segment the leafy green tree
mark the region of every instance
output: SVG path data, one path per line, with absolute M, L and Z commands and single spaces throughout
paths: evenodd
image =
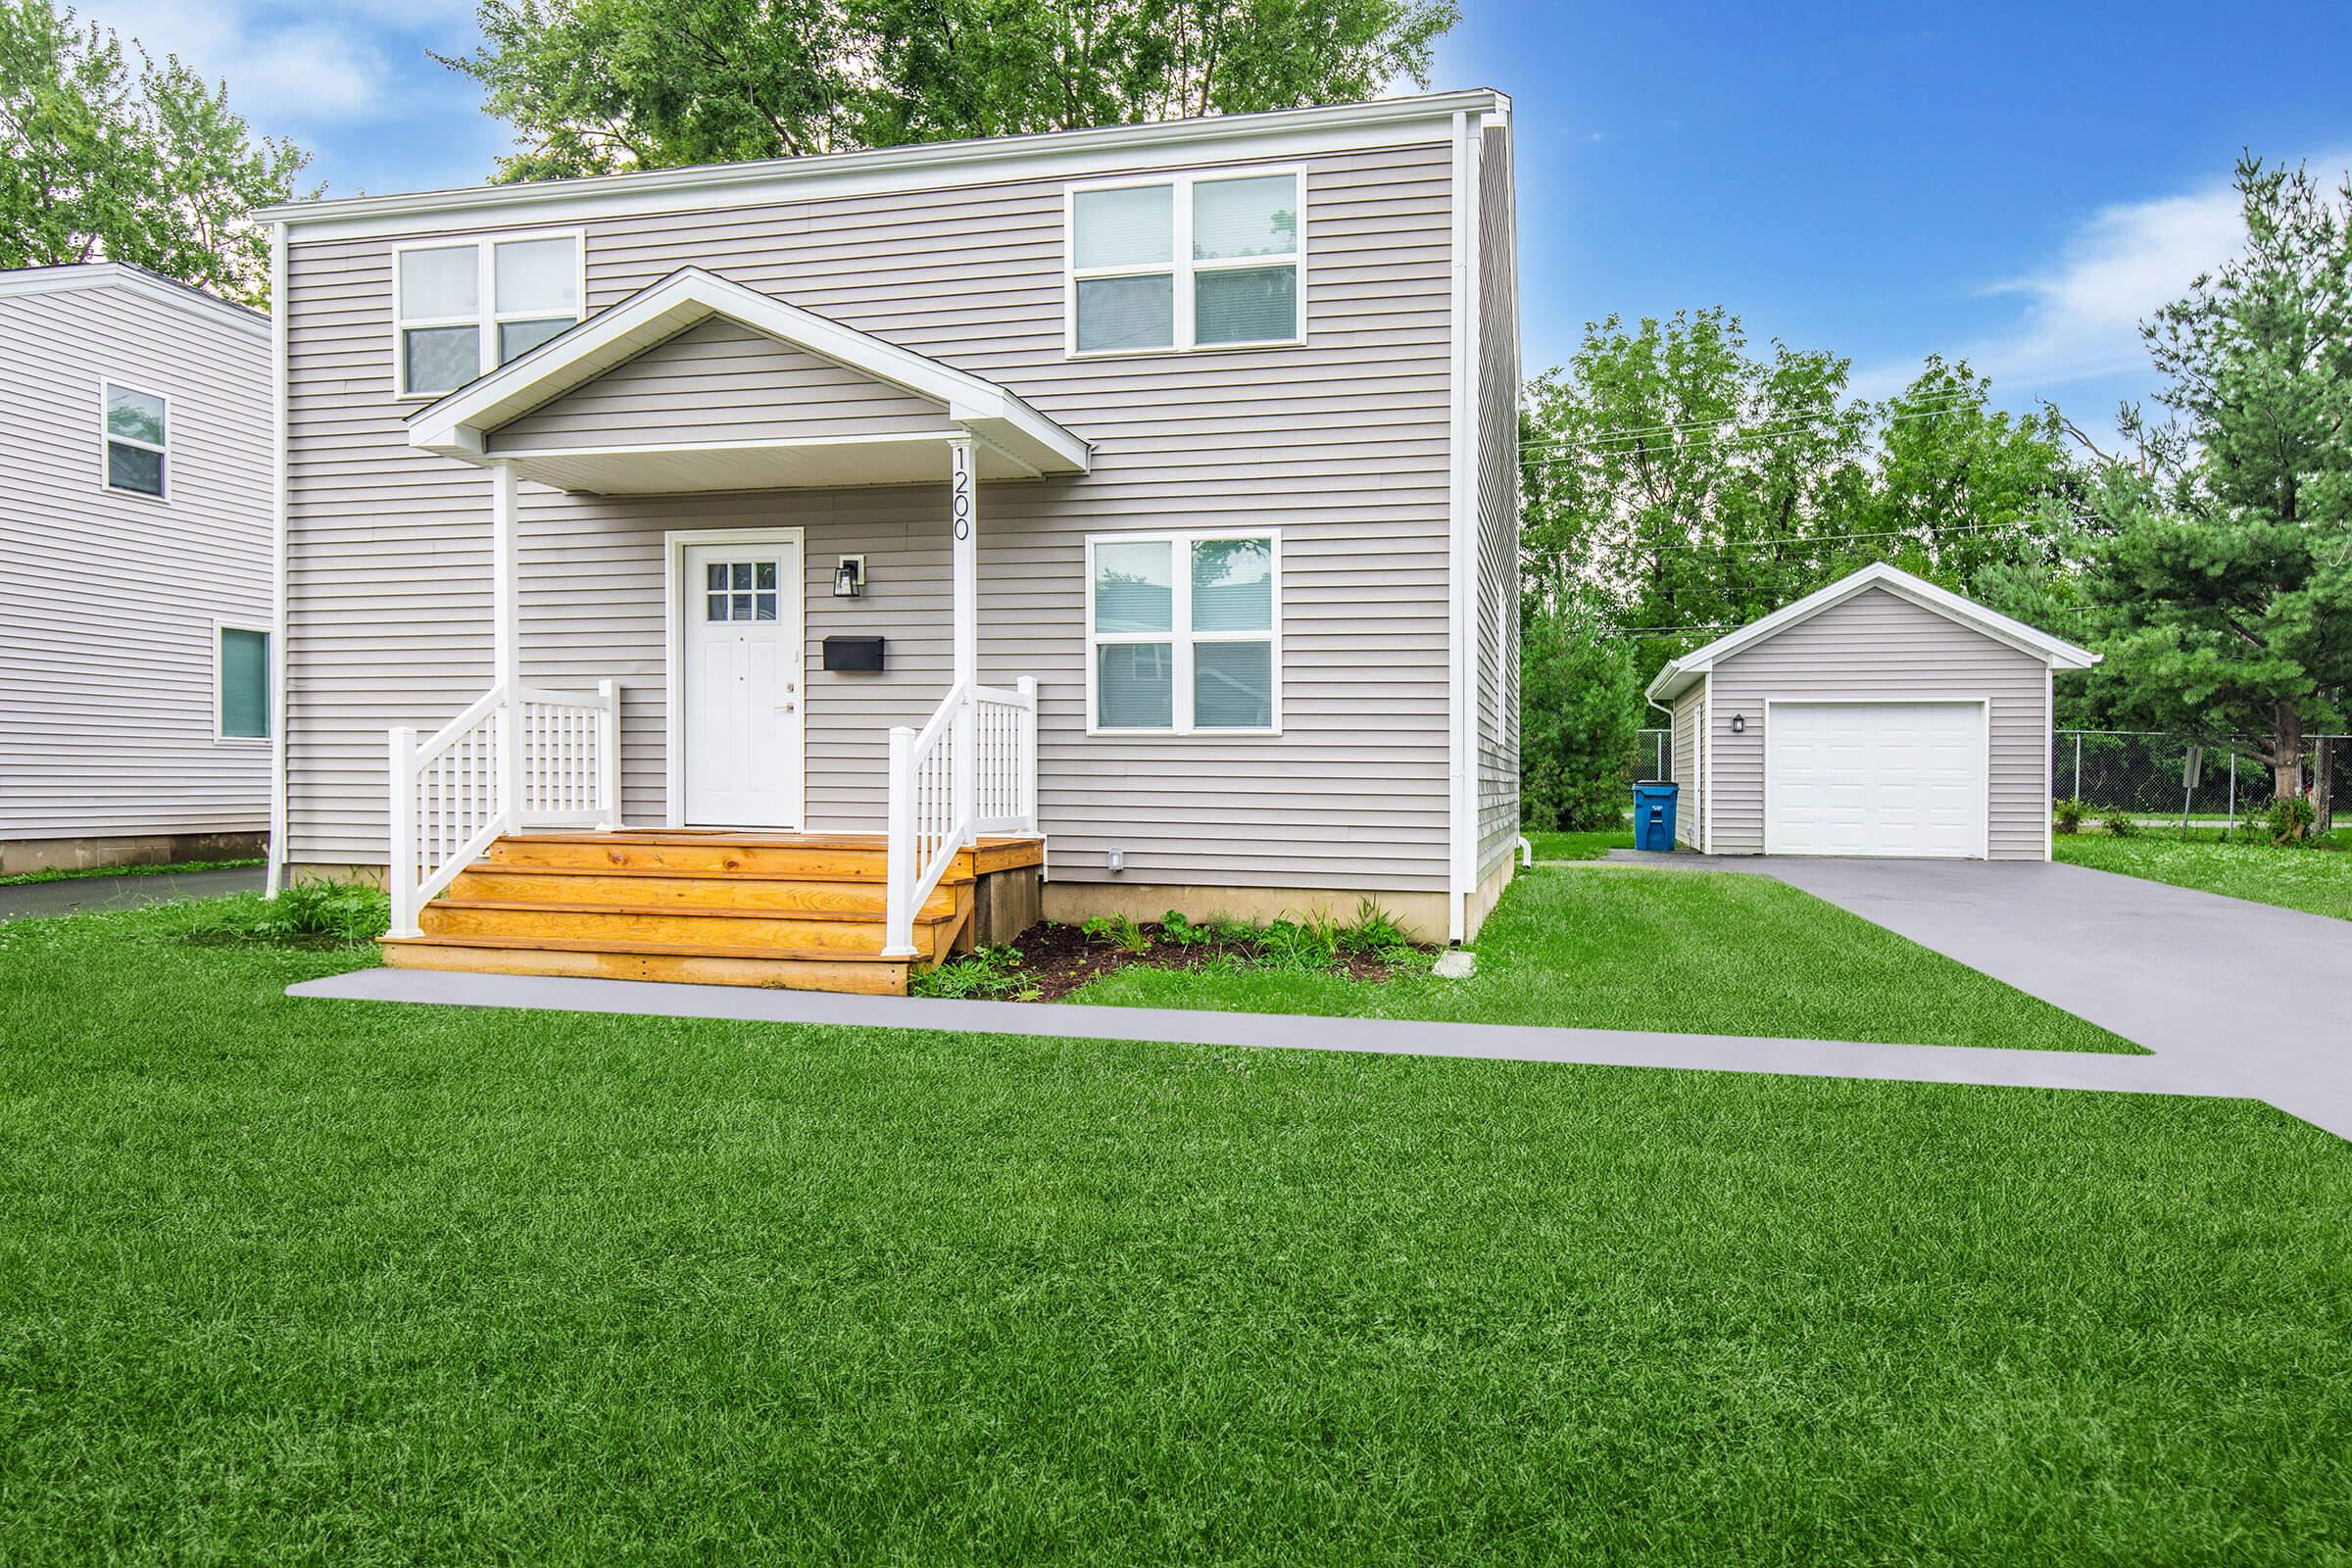
M 1457 20 L 1455 0 L 485 0 L 478 15 L 484 41 L 471 56 L 439 59 L 481 84 L 486 109 L 514 126 L 521 147 L 501 161 L 497 177 L 510 181 L 1293 107 L 1372 96 L 1399 75 L 1427 82 L 1432 42 Z
M 1989 573 L 2046 575 L 2064 571 L 2081 536 L 2076 520 L 2083 486 L 2068 456 L 2063 417 L 2047 404 L 2037 416 L 2020 416 L 1991 409 L 1989 379 L 1932 354 L 1919 377 L 1878 411 L 1879 448 L 1866 517 L 1888 559 L 1907 556 L 1913 569 L 1961 591 L 1974 592 Z
M 2203 278 L 2143 328 L 2158 368 L 2170 380 L 2158 400 L 2178 416 L 2185 441 L 2142 443 L 2151 460 L 2107 462 L 2095 503 L 2114 531 L 2098 553 L 2090 589 L 2112 623 L 2103 647 L 2111 678 L 2137 718 L 2225 746 L 2239 735 L 2257 735 L 2279 800 L 2300 794 L 2305 734 L 2343 722 L 2352 682 L 2352 183 L 2335 206 L 2303 169 L 2270 168 L 2249 157 L 2236 170 L 2248 243 L 2241 257 Z
M 247 217 L 258 206 L 289 200 L 309 155 L 288 142 L 250 135 L 245 122 L 228 109 L 224 87 L 209 86 L 172 56 L 159 66 L 132 42 L 139 64 L 134 72 L 119 35 L 43 0 L 0 0 L 0 268 L 37 267 L 108 260 L 134 264 L 242 303 L 265 305 L 268 297 L 268 240 Z
M 1523 823 L 1541 830 L 1591 830 L 1615 826 L 1625 814 L 1632 772 L 1637 765 L 1642 693 L 1631 646 L 1583 609 L 1537 609 L 1523 623 L 1521 689 L 1521 794 Z

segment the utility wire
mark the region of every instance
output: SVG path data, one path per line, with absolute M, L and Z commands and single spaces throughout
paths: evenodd
M 1540 438 L 1524 440 L 1518 444 L 1523 452 L 1544 448 L 1587 449 L 1595 445 L 1642 441 L 1739 423 L 1749 416 L 1736 415 L 1714 418 L 1655 424 L 1612 431 L 1587 440 Z M 1941 394 L 1905 405 L 1903 411 L 1886 416 L 1893 419 L 1937 416 L 1982 404 L 1973 394 Z M 1757 427 L 1761 430 L 1795 430 L 1861 412 L 1848 409 L 1814 415 Z
M 1649 442 L 1652 438 L 1637 434 L 1627 435 L 1614 434 L 1588 442 L 1523 443 L 1520 448 L 1522 463 L 1552 463 L 1576 460 L 1580 455 L 1621 452 Z M 1735 448 L 1782 436 L 1799 434 L 1816 427 L 1821 421 L 1817 418 L 1778 425 L 1754 427 L 1737 432 L 1716 444 L 1718 449 Z M 1887 416 L 1884 423 L 1894 423 L 1943 416 L 1955 411 L 1952 407 L 1916 410 Z

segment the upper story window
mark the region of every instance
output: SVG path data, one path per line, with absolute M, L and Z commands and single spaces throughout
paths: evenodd
M 1120 733 L 1275 732 L 1279 730 L 1279 536 L 1271 532 L 1096 535 L 1087 543 L 1090 731 Z
M 170 416 L 168 398 L 111 382 L 103 386 L 103 435 L 105 450 L 105 486 L 110 489 L 158 498 L 166 497 Z
M 433 243 L 400 247 L 394 252 L 397 394 L 404 397 L 439 397 L 567 329 L 581 318 L 581 236 L 567 233 L 493 237 L 452 244 Z
M 1113 354 L 1303 342 L 1301 174 L 1286 172 L 1193 176 L 1072 186 L 1068 194 L 1067 348 L 1071 354 Z

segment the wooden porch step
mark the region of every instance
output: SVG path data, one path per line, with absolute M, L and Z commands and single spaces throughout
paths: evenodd
M 726 875 L 764 873 L 837 881 L 883 881 L 887 872 L 887 843 L 881 835 L 756 835 L 679 830 L 626 830 L 612 833 L 537 834 L 504 837 L 492 845 L 483 863 L 492 865 L 651 870 Z M 942 881 L 968 882 L 978 874 L 1042 864 L 1044 844 L 1037 838 L 987 838 L 962 852 Z
M 655 867 L 551 866 L 482 862 L 458 875 L 445 896 L 460 901 L 491 900 L 572 906 L 659 907 L 664 909 L 745 909 L 838 917 L 882 918 L 886 905 L 886 887 L 880 879 L 813 878 L 791 872 L 757 871 L 700 874 Z M 918 914 L 953 914 L 960 892 L 968 898 L 968 884 L 943 885 L 932 892 Z
M 434 901 L 419 913 L 423 935 L 510 940 L 575 940 L 603 944 L 648 942 L 686 949 L 845 956 L 878 956 L 884 943 L 884 923 L 878 914 L 729 908 L 692 908 L 598 904 L 552 905 L 534 902 L 442 898 Z M 961 922 L 954 910 L 916 917 L 915 946 L 932 961 L 944 957 Z
M 914 960 L 824 953 L 803 954 L 759 950 L 744 952 L 650 943 L 585 942 L 550 939 L 528 941 L 428 936 L 381 941 L 384 959 L 390 967 L 573 977 L 630 979 L 815 990 L 865 995 L 904 995 Z

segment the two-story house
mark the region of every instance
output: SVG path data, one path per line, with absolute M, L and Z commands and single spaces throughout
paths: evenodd
M 1006 938 L 1034 915 L 1353 912 L 1369 897 L 1431 939 L 1469 939 L 1507 878 L 1516 838 L 1517 325 L 1509 101 L 1484 90 L 1378 103 L 294 206 L 262 215 L 275 226 L 285 565 L 281 870 L 293 876 L 388 868 L 395 964 L 891 990 L 956 944 Z
M 270 820 L 273 449 L 270 322 L 263 316 L 131 266 L 103 263 L 0 271 L 0 873 L 259 856 Z

